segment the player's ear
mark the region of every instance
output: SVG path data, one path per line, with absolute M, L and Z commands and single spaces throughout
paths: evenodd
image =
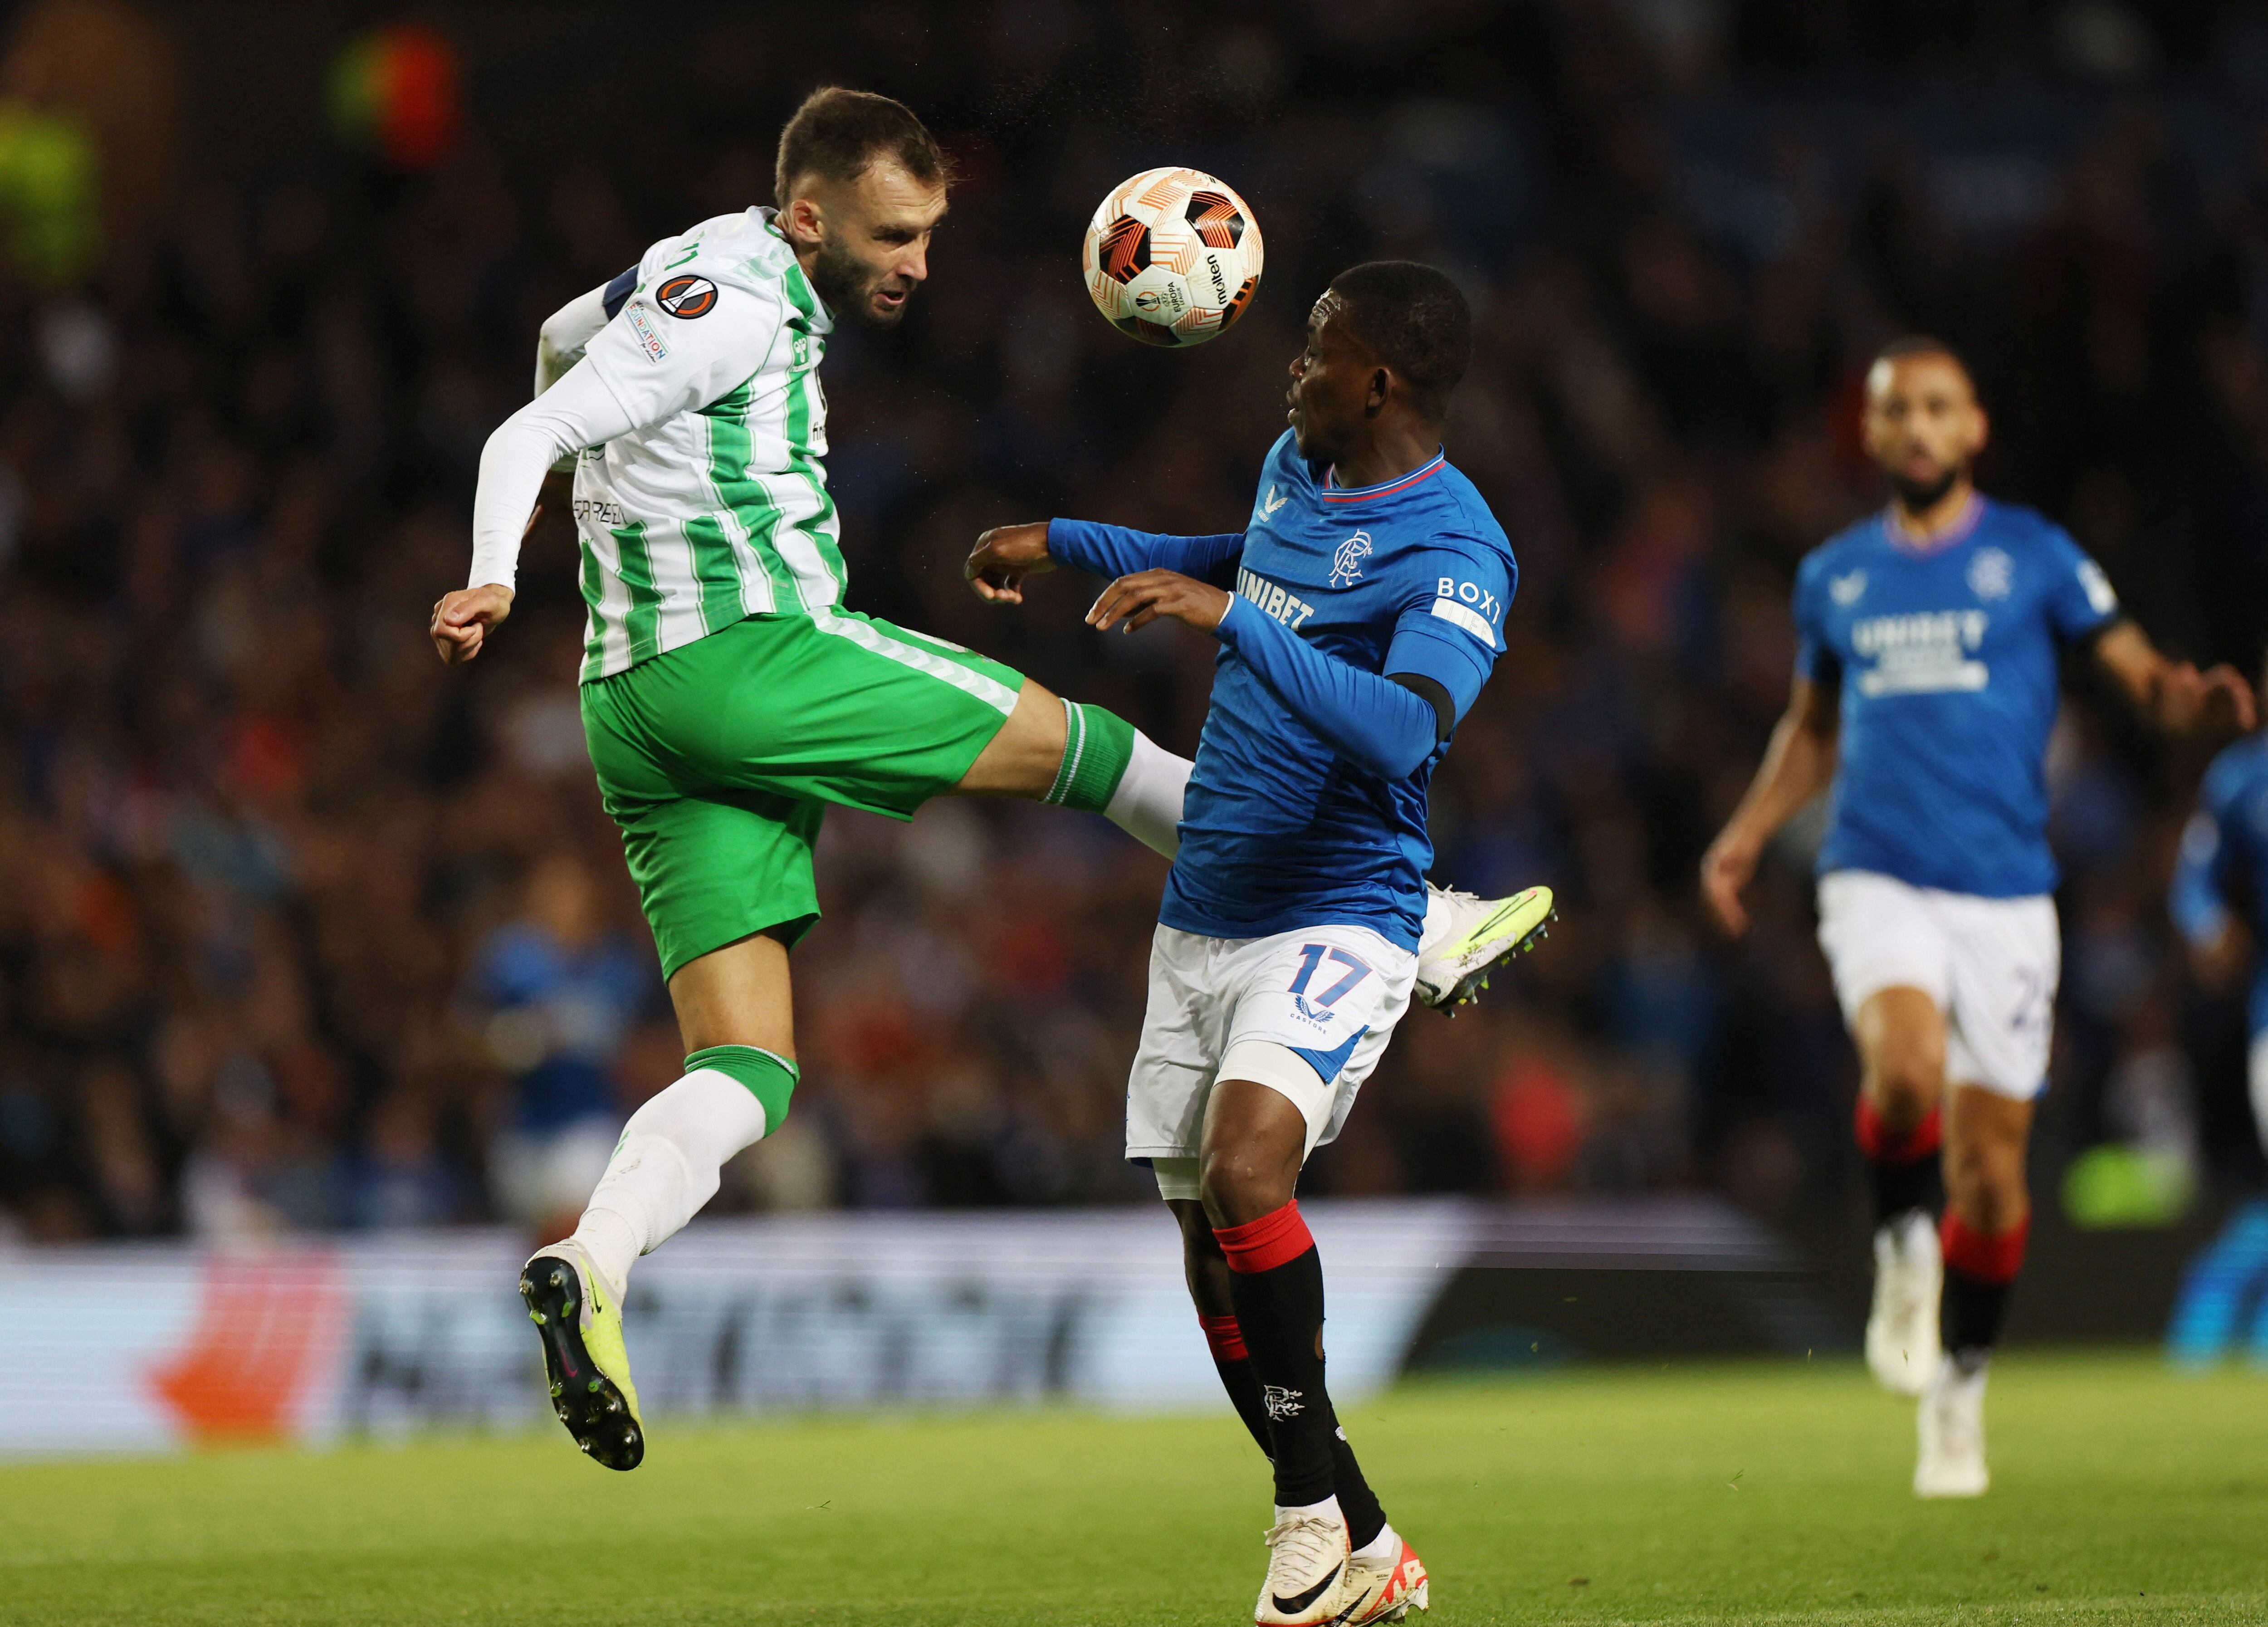
M 1975 429 L 1970 456 L 1981 454 L 1989 442 L 1991 425 L 1989 415 L 1980 404 L 1974 407 L 1975 421 Z
M 783 213 L 786 234 L 792 241 L 814 244 L 821 240 L 823 216 L 819 202 L 806 195 L 792 196 Z
M 1392 376 L 1390 370 L 1381 364 L 1372 369 L 1366 394 L 1366 413 L 1373 416 L 1384 409 L 1391 394 Z

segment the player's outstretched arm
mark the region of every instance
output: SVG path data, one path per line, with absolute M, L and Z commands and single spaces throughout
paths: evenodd
M 1744 798 L 1702 859 L 1700 882 L 1705 902 L 1721 928 L 1734 937 L 1745 931 L 1749 921 L 1741 896 L 1772 835 L 1831 783 L 1837 764 L 1839 696 L 1836 686 L 1800 675 L 1793 681 L 1789 706 L 1777 725 L 1762 762 Z
M 1155 533 L 1058 518 L 1050 521 L 993 528 L 982 534 L 964 566 L 964 576 L 978 596 L 990 602 L 1021 604 L 1021 579 L 1062 564 L 1116 578 L 1152 570 L 1168 570 L 1222 589 L 1231 586 L 1244 543 L 1243 533 L 1195 537 Z
M 1284 624 L 1219 587 L 1170 571 L 1152 570 L 1118 578 L 1099 598 L 1085 619 L 1105 632 L 1116 624 L 1130 633 L 1163 616 L 1215 635 L 1237 652 L 1297 718 L 1340 756 L 1381 778 L 1399 779 L 1413 772 L 1440 742 L 1434 704 L 1405 685 L 1331 657 L 1307 644 Z
M 486 586 L 503 590 L 508 606 L 522 540 L 531 527 L 542 482 L 560 460 L 683 412 L 699 409 L 747 378 L 779 331 L 782 308 L 778 298 L 737 288 L 697 320 L 676 318 L 657 306 L 644 309 L 640 324 L 603 323 L 586 342 L 584 356 L 536 398 L 520 408 L 490 435 L 482 450 L 473 508 L 473 560 L 464 593 L 477 594 Z M 432 630 L 438 647 L 448 638 L 443 659 L 459 662 L 476 654 L 480 643 L 468 629 L 500 622 L 494 596 L 475 600 L 452 595 L 437 607 Z M 468 614 L 476 604 L 484 615 L 445 630 L 441 611 L 455 600 L 452 612 Z M 579 300 L 555 314 L 553 320 L 588 327 L 591 313 L 576 313 Z M 624 278 L 601 291 L 600 314 Z
M 2170 660 L 2159 651 L 2139 625 L 2130 620 L 2116 622 L 2095 640 L 2096 661 L 2145 718 L 2168 734 L 2230 733 L 2251 730 L 2256 725 L 2256 703 L 2251 687 L 2235 668 L 2224 663 L 2202 672 L 2191 662 Z

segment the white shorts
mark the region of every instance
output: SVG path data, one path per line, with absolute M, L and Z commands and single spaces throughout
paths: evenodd
M 1194 1173 L 1210 1092 L 1233 1048 L 1259 1046 L 1242 1054 L 1261 1082 L 1280 1091 L 1300 1107 L 1307 1122 L 1307 1152 L 1335 1138 L 1411 998 L 1418 958 L 1366 926 L 1331 924 L 1249 940 L 1209 938 L 1160 925 L 1153 937 L 1145 1017 L 1128 1090 L 1126 1156 L 1155 1161 L 1165 1196 L 1195 1196 Z
M 1915 987 L 1928 995 L 1947 1018 L 1946 1082 L 1975 1085 L 2014 1100 L 2031 1100 L 2045 1088 L 2060 961 L 2059 925 L 2051 896 L 1989 898 L 1920 887 L 1880 873 L 1852 870 L 1822 876 L 1818 886 L 1819 934 L 1847 1024 L 1872 995 L 1889 987 Z

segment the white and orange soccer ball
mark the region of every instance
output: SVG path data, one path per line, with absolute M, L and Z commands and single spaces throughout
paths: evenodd
M 1145 343 L 1184 347 L 1206 342 L 1228 328 L 1249 304 L 1262 276 L 1263 254 L 1261 232 L 1249 208 L 1232 188 L 1214 177 L 1187 167 L 1162 167 L 1139 173 L 1110 191 L 1090 222 L 1082 247 L 1082 268 L 1087 289 L 1096 306 L 1113 325 Z

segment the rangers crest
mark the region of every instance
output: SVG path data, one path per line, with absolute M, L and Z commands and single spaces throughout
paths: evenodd
M 1972 557 L 1966 579 L 1971 590 L 1982 600 L 1995 600 L 2007 597 L 2013 585 L 2014 560 L 2007 552 L 1996 547 L 1985 547 Z
M 1373 553 L 1372 539 L 1367 532 L 1359 530 L 1338 546 L 1335 553 L 1329 579 L 1332 587 L 1350 586 L 1363 577 L 1361 562 Z

